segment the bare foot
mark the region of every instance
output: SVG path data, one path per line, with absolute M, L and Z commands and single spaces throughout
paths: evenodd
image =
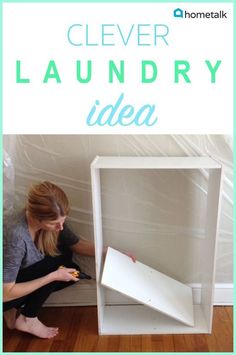
M 40 338 L 51 338 L 57 335 L 58 333 L 58 328 L 47 327 L 42 323 L 41 323 L 37 317 L 31 318 L 23 316 L 25 315 L 20 314 L 15 323 L 15 328 L 18 330 L 32 334 Z
M 6 324 L 9 329 L 14 329 L 15 327 L 16 317 L 17 309 L 13 308 L 9 310 L 4 312 L 4 317 Z

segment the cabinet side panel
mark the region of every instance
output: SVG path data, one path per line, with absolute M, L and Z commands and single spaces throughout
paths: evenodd
M 103 243 L 102 222 L 101 199 L 100 175 L 100 170 L 92 167 L 91 170 L 92 193 L 93 215 L 94 232 L 95 252 L 96 269 L 97 291 L 97 299 L 98 317 L 98 321 L 99 333 L 101 333 L 102 326 L 104 314 L 104 304 L 105 300 L 104 291 L 100 284 L 102 268 L 103 260 Z
M 205 316 L 208 327 L 209 334 L 211 332 L 213 311 L 214 286 L 215 280 L 215 272 L 217 241 L 218 229 L 220 213 L 221 196 L 222 174 L 222 169 L 214 169 L 209 171 L 209 179 L 208 186 L 207 203 L 206 224 L 206 228 L 205 239 L 203 240 L 202 251 L 202 260 L 201 264 L 202 270 L 202 294 L 201 301 L 203 312 Z

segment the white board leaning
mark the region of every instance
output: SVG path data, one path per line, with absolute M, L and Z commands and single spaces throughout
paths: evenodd
M 169 277 L 138 261 L 133 262 L 131 258 L 120 252 L 109 247 L 106 256 L 101 283 L 105 286 L 117 291 L 145 305 L 171 317 L 181 322 L 190 326 L 194 326 L 193 311 L 192 291 L 191 287 L 185 285 Z

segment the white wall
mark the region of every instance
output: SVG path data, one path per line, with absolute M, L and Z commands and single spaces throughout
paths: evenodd
M 210 155 L 223 163 L 225 171 L 223 187 L 223 198 L 217 259 L 216 283 L 232 283 L 233 247 L 233 162 L 232 139 L 228 136 L 187 136 L 147 135 L 126 136 L 48 135 L 20 135 L 16 136 L 4 136 L 4 146 L 10 160 L 4 159 L 5 187 L 5 205 L 9 209 L 11 205 L 11 197 L 16 196 L 16 205 L 23 205 L 27 189 L 32 183 L 47 179 L 61 186 L 68 195 L 71 204 L 70 223 L 74 230 L 88 239 L 93 239 L 92 210 L 90 174 L 90 164 L 96 155 L 135 156 L 181 156 Z M 208 175 L 207 170 L 180 173 L 164 171 L 160 173 L 134 172 L 120 171 L 119 174 L 111 171 L 102 174 L 104 227 L 105 240 L 113 247 L 133 251 L 141 261 L 185 282 L 198 282 L 199 246 L 204 235 L 205 203 Z M 84 258 L 81 262 L 86 271 L 94 274 L 94 261 L 90 258 Z M 11 162 L 14 168 L 15 181 L 12 180 L 13 173 Z

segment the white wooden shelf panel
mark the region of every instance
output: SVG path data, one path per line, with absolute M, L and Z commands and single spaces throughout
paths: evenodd
M 210 169 L 218 169 L 222 166 L 216 161 L 211 158 L 207 157 L 101 157 L 97 156 L 94 160 L 92 164 L 92 168 L 103 169 L 199 169 L 203 168 Z
M 107 305 L 104 309 L 104 318 L 100 330 L 100 334 L 105 335 L 115 335 L 119 334 L 123 335 L 128 334 L 180 334 L 207 333 L 209 332 L 205 317 L 200 305 L 194 305 L 194 315 L 195 323 L 194 327 L 190 327 L 167 316 L 145 306 L 139 305 L 125 305 L 111 306 Z
M 191 287 L 185 285 L 149 267 L 138 261 L 133 262 L 131 258 L 120 252 L 109 247 L 107 253 L 102 278 L 101 283 L 105 286 L 117 291 L 135 300 L 175 319 L 190 326 L 194 326 L 193 311 L 192 291 Z

